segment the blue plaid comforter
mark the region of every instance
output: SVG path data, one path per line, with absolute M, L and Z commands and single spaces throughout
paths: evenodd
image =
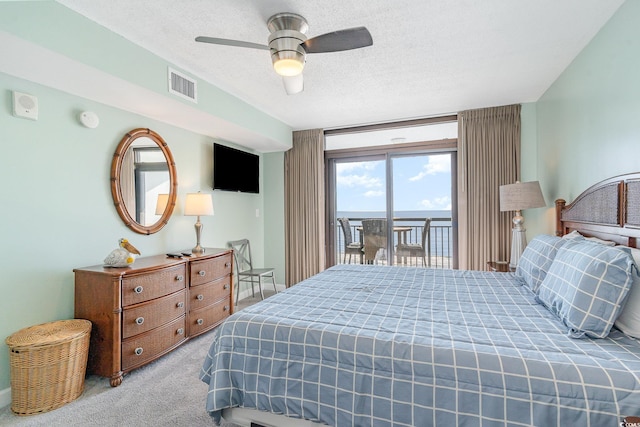
M 262 302 L 232 315 L 219 327 L 202 368 L 201 379 L 209 385 L 206 408 L 219 421 L 222 408 L 245 407 L 326 423 L 335 426 L 617 426 L 623 416 L 640 415 L 640 343 L 615 330 L 605 339 L 570 339 L 565 326 L 540 304 L 535 303 L 533 295 L 511 273 L 502 273 L 377 266 L 341 265 L 332 268 Z

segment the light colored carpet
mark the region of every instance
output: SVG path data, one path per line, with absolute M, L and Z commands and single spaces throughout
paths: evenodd
M 107 378 L 95 376 L 88 376 L 85 382 L 85 390 L 78 399 L 55 410 L 41 414 L 26 416 L 15 416 L 8 406 L 0 410 L 0 425 L 5 426 L 172 426 L 215 426 L 213 420 L 205 410 L 205 400 L 208 386 L 199 379 L 199 372 L 213 337 L 213 331 L 193 339 L 167 355 L 152 363 L 134 371 L 125 376 L 122 384 L 114 388 L 110 386 Z M 260 297 L 241 300 L 239 309 L 257 302 Z M 231 423 L 222 423 L 226 427 L 233 427 Z

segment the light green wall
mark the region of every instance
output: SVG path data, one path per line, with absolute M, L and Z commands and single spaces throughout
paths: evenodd
M 571 201 L 584 190 L 601 180 L 620 174 L 640 171 L 640 24 L 640 1 L 627 0 L 610 20 L 546 92 L 536 104 L 537 153 L 536 162 L 537 176 L 529 177 L 539 179 L 549 208 L 540 213 L 526 212 L 528 231 L 554 233 L 553 203 L 558 197 Z
M 117 247 L 117 238 L 126 237 L 142 252 L 143 256 L 191 248 L 195 245 L 194 217 L 183 217 L 184 194 L 199 190 L 211 192 L 212 154 L 212 139 L 142 117 L 86 100 L 0 73 L 0 142 L 3 154 L 0 158 L 0 176 L 3 183 L 0 233 L 3 242 L 0 263 L 3 279 L 0 283 L 0 336 L 5 337 L 24 327 L 54 320 L 73 317 L 73 268 L 99 264 L 110 251 Z M 109 179 L 111 159 L 120 139 L 127 131 L 137 127 L 148 127 L 162 135 L 172 151 L 178 172 L 178 204 L 168 225 L 156 234 L 148 236 L 136 234 L 123 225 L 113 205 Z M 244 237 L 250 238 L 257 263 L 264 263 L 266 249 L 271 259 L 277 259 L 279 254 L 269 246 L 264 247 L 266 217 L 254 215 L 257 208 L 263 210 L 264 200 L 269 192 L 263 186 L 261 195 L 214 191 L 213 196 L 215 216 L 201 218 L 203 225 L 202 245 L 213 247 L 225 247 L 228 241 Z M 38 96 L 40 112 L 38 122 L 11 116 L 11 93 L 14 89 Z M 8 352 L 3 338 L 0 344 L 0 390 L 9 386 Z M 100 126 L 94 130 L 83 127 L 77 122 L 77 111 L 93 110 L 100 116 Z M 269 228 L 270 241 L 278 241 L 277 230 Z
M 538 157 L 536 103 L 526 103 L 522 104 L 521 115 L 521 182 L 541 180 L 538 176 Z M 525 220 L 525 227 L 527 231 L 527 237 L 529 241 L 538 234 L 549 234 L 548 230 L 540 229 L 540 224 L 544 225 L 544 216 L 547 215 L 553 205 L 553 201 L 543 192 L 547 208 L 540 208 L 528 210 L 524 212 Z
M 21 328 L 49 321 L 73 317 L 73 268 L 100 264 L 121 237 L 128 238 L 145 256 L 192 248 L 195 244 L 194 218 L 183 216 L 184 195 L 195 190 L 212 191 L 212 138 L 83 98 L 0 72 L 0 179 L 3 183 L 0 234 L 2 238 L 0 295 L 0 401 L 9 385 L 8 351 L 3 339 Z M 55 3 L 56 2 L 0 2 L 0 31 L 9 32 L 151 90 L 166 94 L 166 69 L 169 64 Z M 171 149 L 178 171 L 178 204 L 168 225 L 156 234 L 148 236 L 136 234 L 123 225 L 113 205 L 109 179 L 112 156 L 124 133 L 136 127 L 148 127 L 162 135 Z M 283 188 L 268 188 L 282 181 L 281 154 L 272 153 L 267 161 L 261 154 L 261 193 L 257 195 L 214 191 L 213 196 L 215 216 L 201 218 L 203 225 L 202 245 L 223 248 L 228 241 L 245 237 L 251 239 L 255 261 L 263 265 L 266 255 L 282 271 L 280 283 L 284 282 L 284 241 L 280 207 L 275 200 L 283 198 Z M 199 108 L 230 123 L 285 144 L 291 141 L 291 127 L 214 87 L 199 80 Z M 12 112 L 12 91 L 26 92 L 37 97 L 39 102 L 39 119 L 34 121 L 13 117 Z M 79 124 L 77 114 L 84 110 L 95 111 L 101 120 L 97 129 L 88 129 Z M 264 227 L 267 219 L 275 221 L 277 227 Z M 264 247 L 266 238 L 277 245 Z M 265 213 L 256 217 L 256 209 Z
M 0 2 L 0 31 L 5 31 L 107 73 L 161 94 L 167 94 L 167 66 L 171 65 L 161 58 L 135 45 L 118 35 L 56 2 L 50 1 L 10 2 Z M 206 82 L 198 80 L 198 108 L 208 112 L 222 119 L 263 135 L 276 141 L 287 141 L 290 147 L 291 131 L 289 127 L 260 110 Z M 189 100 L 176 99 L 190 106 L 194 106 Z

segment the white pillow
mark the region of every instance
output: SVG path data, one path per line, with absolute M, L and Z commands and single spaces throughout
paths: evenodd
M 590 241 L 599 243 L 608 246 L 615 246 L 616 244 L 615 242 L 606 240 L 600 239 L 596 237 L 586 237 L 584 236 L 576 230 L 575 230 L 563 236 L 561 236 L 565 239 L 575 239 L 583 237 L 584 238 Z
M 627 300 L 620 315 L 615 322 L 616 327 L 626 334 L 636 338 L 640 338 L 640 278 L 637 274 L 633 274 L 633 282 L 627 296 Z M 631 253 L 637 266 L 640 266 L 640 249 L 631 248 Z

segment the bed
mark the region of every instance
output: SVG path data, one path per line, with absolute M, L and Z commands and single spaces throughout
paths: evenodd
M 545 235 L 531 241 L 516 273 L 506 273 L 378 266 L 337 265 L 271 298 L 232 315 L 218 328 L 200 374 L 209 387 L 206 406 L 216 422 L 230 417 L 236 422 L 258 421 L 259 425 L 284 425 L 297 419 L 337 426 L 404 426 L 425 425 L 486 426 L 619 425 L 623 417 L 640 416 L 640 341 L 614 325 L 621 311 L 633 321 L 634 313 L 627 307 L 637 275 L 632 256 L 612 243 L 635 248 L 640 228 L 640 173 L 608 179 L 587 190 L 569 205 L 560 200 L 556 202 L 558 236 L 582 234 L 573 239 Z M 589 307 L 597 300 L 604 309 L 576 324 L 575 313 L 582 313 L 555 294 L 569 282 L 563 268 L 578 268 L 575 258 L 593 252 L 606 259 L 606 271 L 616 275 L 595 291 Z M 551 243 L 558 246 L 552 257 L 545 251 L 546 263 L 532 260 Z M 244 408 L 251 414 L 235 416 L 229 408 Z

